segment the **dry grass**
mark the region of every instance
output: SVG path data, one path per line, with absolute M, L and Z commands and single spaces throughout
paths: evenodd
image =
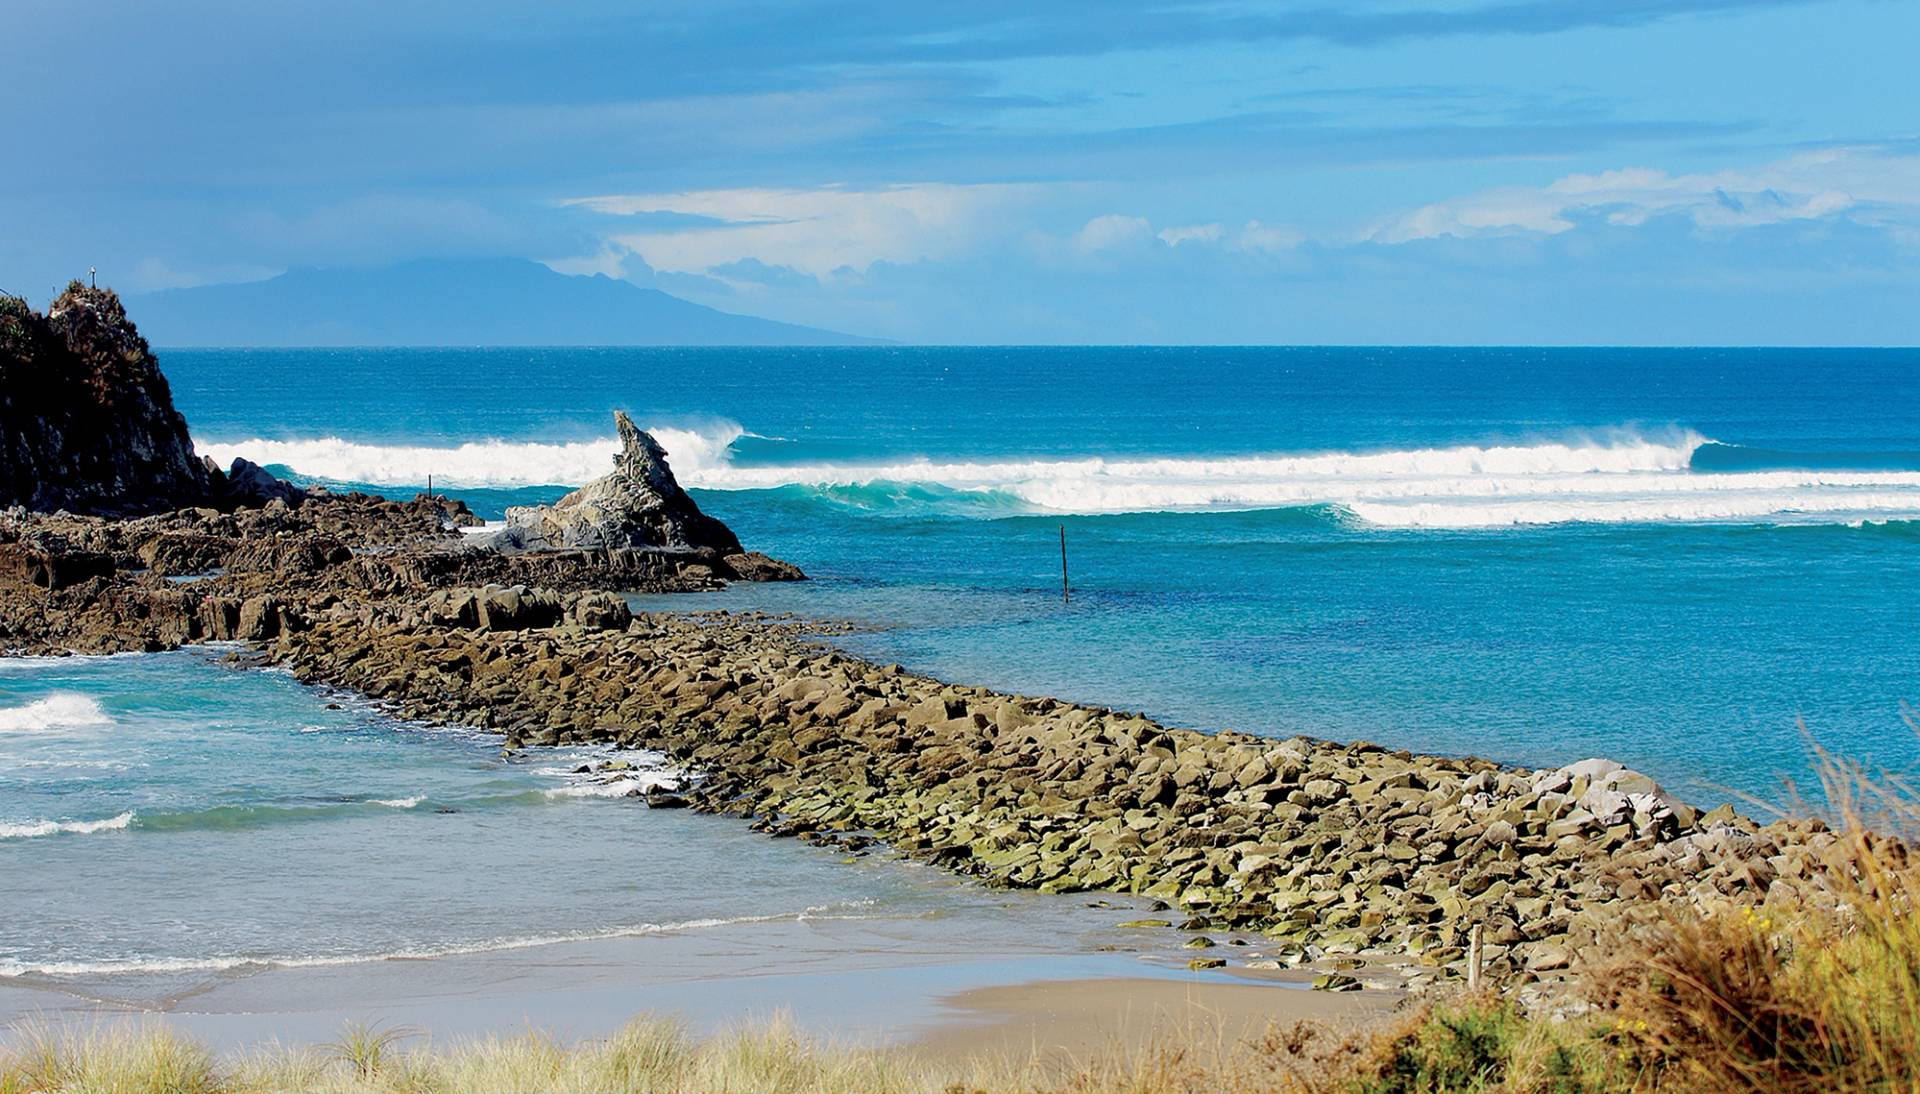
M 1643 934 L 1638 948 L 1593 986 L 1622 1032 L 1624 1045 L 1666 1088 L 1718 1092 L 1920 1090 L 1920 881 L 1920 862 L 1909 850 L 1920 831 L 1920 797 L 1903 778 L 1874 776 L 1822 753 L 1823 781 L 1838 825 L 1824 861 L 1827 890 L 1819 899 L 1792 905 L 1719 909 L 1703 916 L 1670 915 Z

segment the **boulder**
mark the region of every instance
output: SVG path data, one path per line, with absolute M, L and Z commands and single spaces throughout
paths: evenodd
M 236 458 L 228 469 L 222 473 L 210 457 L 203 457 L 210 484 L 212 498 L 226 508 L 245 507 L 263 507 L 276 499 L 294 507 L 300 504 L 309 496 L 307 491 L 275 476 L 260 466 L 242 458 Z
M 608 592 L 592 592 L 576 597 L 568 609 L 568 619 L 578 625 L 589 630 L 625 630 L 632 618 L 632 612 L 624 597 Z
M 722 560 L 727 571 L 736 579 L 753 582 L 792 581 L 806 580 L 806 576 L 799 568 L 783 561 L 777 560 L 757 551 L 728 554 Z
M 546 590 L 530 590 L 520 585 L 510 586 L 488 585 L 477 593 L 477 622 L 481 629 L 492 631 L 510 631 L 552 626 L 562 617 L 562 603 L 556 595 Z

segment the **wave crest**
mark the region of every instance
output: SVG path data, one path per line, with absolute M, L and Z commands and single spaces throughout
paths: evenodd
M 80 694 L 61 692 L 16 707 L 0 708 L 0 732 L 26 732 L 111 725 L 113 721 L 96 700 Z
M 135 819 L 135 814 L 130 810 L 107 819 L 88 821 L 39 821 L 23 823 L 0 823 L 0 839 L 34 838 L 62 834 L 85 834 L 126 829 Z
M 1820 458 L 1742 450 L 1686 430 L 1654 436 L 1623 432 L 1526 444 L 1472 445 L 1373 451 L 1227 456 L 961 460 L 915 459 L 865 463 L 738 463 L 729 446 L 748 433 L 731 422 L 701 430 L 658 429 L 682 484 L 709 490 L 799 489 L 840 508 L 990 517 L 1026 513 L 1111 513 L 1331 507 L 1380 528 L 1467 528 L 1572 522 L 1776 521 L 1844 522 L 1920 516 L 1920 472 L 1880 458 L 1850 469 L 1845 453 Z M 286 464 L 302 474 L 333 480 L 397 485 L 419 483 L 432 463 L 436 482 L 469 486 L 572 485 L 600 474 L 617 443 L 610 439 L 574 445 L 485 443 L 450 449 L 385 448 L 337 442 L 245 442 L 228 450 L 260 462 Z
M 608 473 L 620 446 L 617 436 L 569 443 L 511 442 L 493 439 L 448 446 L 367 444 L 333 437 L 299 440 L 250 439 L 233 442 L 195 442 L 198 451 L 225 466 L 238 457 L 266 466 L 283 466 L 302 476 L 324 482 L 378 486 L 420 486 L 430 474 L 435 484 L 455 489 L 542 486 L 575 486 Z M 673 467 L 682 480 L 707 466 L 725 462 L 727 448 L 746 432 L 737 423 L 723 422 L 702 428 L 649 425 L 648 429 L 668 452 Z

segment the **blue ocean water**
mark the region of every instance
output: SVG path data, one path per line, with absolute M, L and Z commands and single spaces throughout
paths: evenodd
M 168 351 L 162 358 L 199 443 L 224 458 L 240 453 L 314 479 L 404 493 L 432 480 L 488 515 L 600 474 L 613 450 L 608 411 L 623 407 L 661 435 L 680 478 L 751 545 L 799 563 L 818 579 L 803 586 L 736 589 L 687 603 L 765 607 L 890 625 L 849 645 L 955 679 L 1115 705 L 1186 725 L 1353 739 L 1537 765 L 1611 756 L 1706 804 L 1740 793 L 1781 800 L 1784 779 L 1810 783 L 1808 735 L 1845 755 L 1908 771 L 1920 757 L 1901 704 L 1920 698 L 1920 660 L 1912 654 L 1920 562 L 1920 353 L 1912 350 L 1152 348 Z M 1058 536 L 1065 527 L 1074 598 L 1061 603 Z

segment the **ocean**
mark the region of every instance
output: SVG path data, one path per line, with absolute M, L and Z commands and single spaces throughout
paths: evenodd
M 1818 801 L 1812 747 L 1901 773 L 1920 769 L 1920 745 L 1903 706 L 1920 698 L 1920 351 L 1727 349 L 941 348 L 162 350 L 161 360 L 202 452 L 251 458 L 306 481 L 405 496 L 431 483 L 494 519 L 509 505 L 550 499 L 611 467 L 614 408 L 656 432 L 681 482 L 748 545 L 801 565 L 814 581 L 640 601 L 642 607 L 764 609 L 877 625 L 832 639 L 858 653 L 955 680 L 1141 711 L 1173 725 L 1349 740 L 1540 766 L 1603 755 L 1647 772 L 1695 803 Z M 0 972 L 97 985 L 125 968 L 191 979 L 261 964 L 460 952 L 848 916 L 976 948 L 1078 953 L 1112 920 L 1077 903 L 986 894 L 899 863 L 844 863 L 720 820 L 664 814 L 583 789 L 566 756 L 533 764 L 500 759 L 494 742 L 393 723 L 371 709 L 194 653 L 7 665 L 0 681 L 0 864 L 31 896 L 0 948 Z M 183 863 L 221 863 L 209 882 L 235 895 L 216 913 L 175 889 Z M 1071 597 L 1061 596 L 1062 533 Z

